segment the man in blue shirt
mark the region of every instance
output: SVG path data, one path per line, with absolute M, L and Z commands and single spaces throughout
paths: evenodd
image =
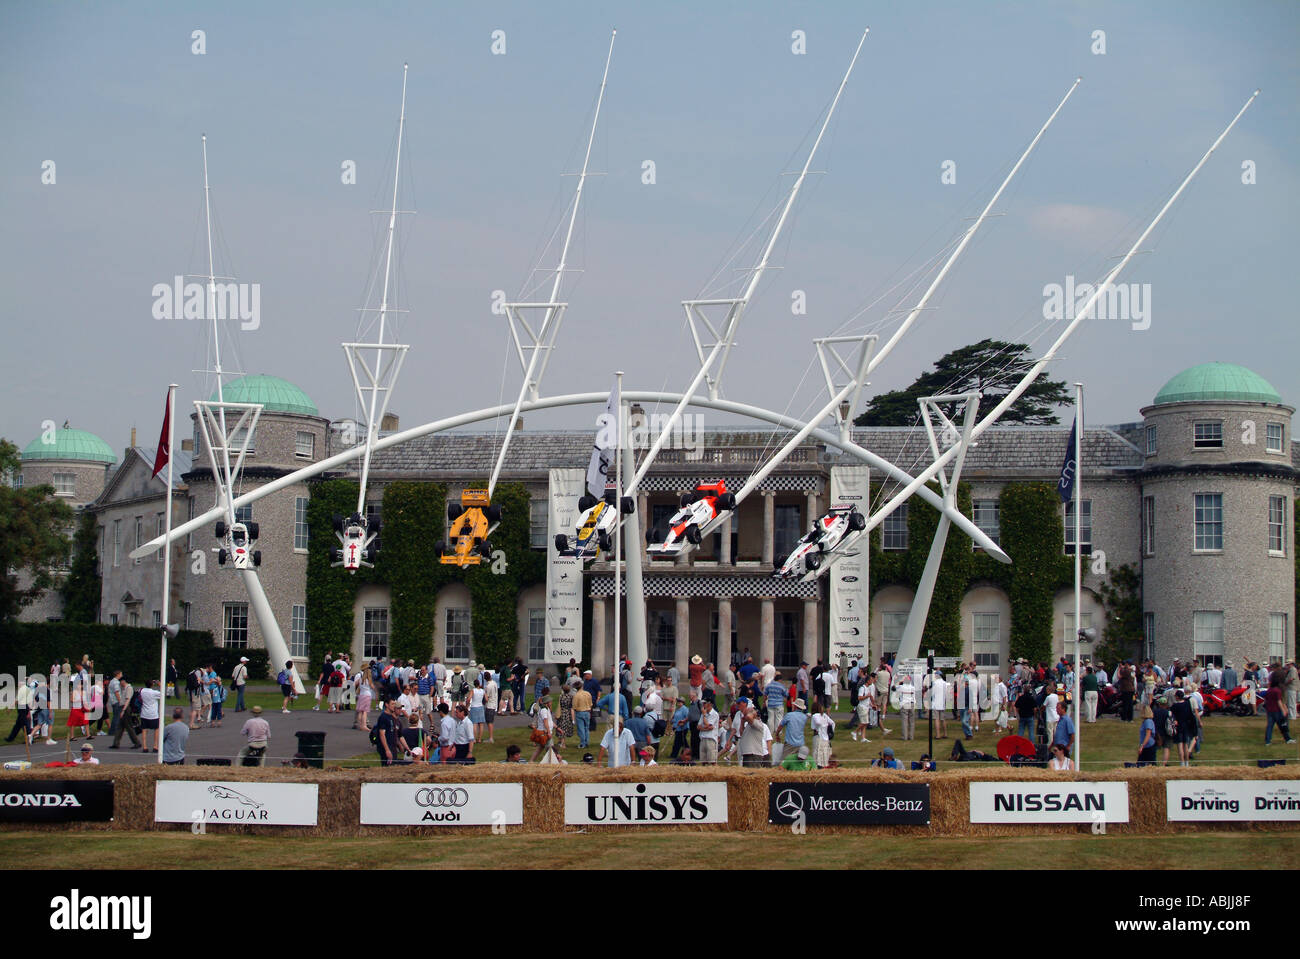
M 673 747 L 670 755 L 670 759 L 677 759 L 681 749 L 690 746 L 689 738 L 691 733 L 690 710 L 686 704 L 680 704 L 671 717 L 670 725 L 674 733 Z M 696 754 L 692 749 L 692 755 Z
M 625 728 L 632 733 L 637 753 L 642 748 L 650 744 L 650 723 L 645 717 L 645 712 L 643 706 L 638 706 L 633 711 L 633 716 L 626 721 Z
M 739 672 L 740 678 L 745 682 L 749 682 L 753 675 L 761 671 L 754 664 L 751 657 L 747 657 L 746 662 L 740 667 Z
M 785 705 L 788 689 L 779 682 L 780 672 L 774 674 L 773 680 L 764 687 L 763 692 L 768 712 L 768 721 L 769 728 L 775 730 L 780 728 L 782 720 L 785 714 Z
M 1062 701 L 1058 702 L 1056 707 L 1059 718 L 1056 725 L 1052 745 L 1064 745 L 1067 755 L 1071 752 L 1075 735 L 1075 729 L 1073 721 L 1069 714 L 1069 707 L 1063 699 Z
M 809 718 L 806 712 L 806 702 L 802 699 L 796 699 L 793 704 L 793 710 L 784 716 L 780 725 L 777 729 L 777 740 L 784 742 L 787 754 L 795 751 L 805 746 L 805 728 Z
M 620 718 L 626 720 L 629 716 L 628 700 L 626 696 L 621 693 L 616 694 L 612 691 L 602 696 L 597 702 L 597 708 L 603 711 L 612 713 L 617 708 Z M 615 696 L 617 696 L 617 707 L 615 705 Z

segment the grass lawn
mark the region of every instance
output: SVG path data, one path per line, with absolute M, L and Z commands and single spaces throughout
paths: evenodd
M 103 869 L 347 869 L 394 865 L 406 868 L 482 868 L 508 862 L 515 868 L 540 869 L 595 867 L 613 862 L 678 862 L 688 847 L 692 861 L 719 864 L 752 858 L 753 836 L 704 832 L 630 829 L 616 834 L 489 835 L 385 838 L 332 838 L 324 843 L 288 841 L 281 837 L 178 833 L 0 832 L 0 868 L 39 868 L 42 863 L 76 863 L 78 868 Z M 1069 869 L 1150 869 L 1161 864 L 1180 866 L 1194 862 L 1213 862 L 1219 869 L 1235 863 L 1276 870 L 1300 868 L 1300 846 L 1293 833 L 1200 832 L 1159 837 L 1160 856 L 1151 856 L 1151 837 L 1082 835 L 984 838 L 937 838 L 918 843 L 914 837 L 876 836 L 870 837 L 870 868 L 950 870 L 959 858 L 977 853 L 981 869 L 1022 869 L 1031 862 L 1069 863 Z M 763 859 L 790 869 L 850 869 L 864 866 L 861 836 L 764 834 Z

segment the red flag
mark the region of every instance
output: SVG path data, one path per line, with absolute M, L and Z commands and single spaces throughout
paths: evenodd
M 153 470 L 152 477 L 156 477 L 161 470 L 167 465 L 170 457 L 170 443 L 169 436 L 170 432 L 171 392 L 169 388 L 165 406 L 164 417 Z

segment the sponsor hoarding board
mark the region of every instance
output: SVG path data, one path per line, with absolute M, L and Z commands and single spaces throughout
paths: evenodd
M 171 822 L 256 825 L 317 825 L 318 805 L 318 786 L 314 784 L 170 780 L 156 782 L 155 805 L 155 822 Z
M 107 781 L 60 780 L 0 780 L 0 822 L 106 822 L 113 820 L 113 782 Z
M 726 823 L 728 819 L 727 792 L 726 784 L 721 782 L 657 782 L 653 783 L 585 783 L 565 785 L 565 824 L 572 825 L 615 824 L 620 825 L 660 825 Z
M 774 782 L 769 784 L 769 822 L 783 825 L 799 822 L 809 825 L 930 825 L 930 788 L 929 784 L 801 783 Z
M 975 823 L 1019 823 L 1088 824 L 1096 822 L 1115 824 L 1129 822 L 1128 784 L 1121 782 L 1060 782 L 1028 783 L 1006 782 L 971 782 L 970 787 L 970 822 Z
M 523 821 L 523 786 L 519 783 L 439 783 L 420 784 L 392 783 L 363 783 L 361 787 L 360 820 L 363 825 L 444 825 L 459 826 L 482 825 L 521 825 Z
M 1300 821 L 1300 781 L 1271 781 L 1171 780 L 1166 783 L 1167 821 Z
M 829 661 L 838 662 L 842 659 L 863 661 L 867 658 L 869 551 L 866 538 L 860 538 L 852 553 L 837 561 L 828 575 L 830 580 L 829 627 Z M 856 506 L 864 515 L 869 513 L 869 467 L 834 465 L 830 472 L 830 506 Z
M 548 518 L 545 635 L 544 662 L 566 663 L 571 659 L 582 659 L 582 603 L 583 565 L 581 559 L 559 555 L 553 545 L 556 533 L 564 533 L 573 538 L 578 513 L 577 502 L 586 492 L 586 477 L 582 469 L 554 469 L 549 470 L 549 505 Z

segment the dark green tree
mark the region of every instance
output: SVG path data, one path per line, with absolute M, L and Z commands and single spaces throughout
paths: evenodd
M 73 510 L 64 502 L 56 498 L 50 485 L 15 488 L 10 484 L 22 467 L 18 448 L 9 441 L 0 439 L 0 623 L 15 618 L 21 609 L 33 602 L 54 584 L 54 570 L 66 564 L 71 545 L 66 532 L 74 520 Z M 19 578 L 21 572 L 30 579 L 25 585 Z
M 980 411 L 987 411 L 999 403 L 1034 364 L 1028 345 L 985 339 L 949 352 L 934 363 L 934 369 L 923 372 L 908 388 L 878 394 L 869 401 L 866 408 L 854 421 L 857 426 L 911 426 L 917 422 L 919 411 L 917 400 L 921 397 L 946 393 L 958 393 L 981 390 Z M 1054 408 L 1071 402 L 1066 383 L 1039 377 L 1002 416 L 1000 421 L 1033 425 L 1052 425 L 1060 422 Z M 954 415 L 955 409 L 947 409 L 948 415 Z
M 79 516 L 72 546 L 72 560 L 70 570 L 60 589 L 64 605 L 63 620 L 72 623 L 94 623 L 98 621 L 101 600 L 102 580 L 98 569 L 96 520 L 94 514 L 86 511 Z
M 1098 590 L 1106 610 L 1105 627 L 1094 655 L 1098 660 L 1109 663 L 1122 659 L 1136 658 L 1136 654 L 1141 650 L 1144 634 L 1141 582 L 1141 574 L 1133 564 L 1124 564 L 1111 569 L 1109 581 L 1099 584 Z

